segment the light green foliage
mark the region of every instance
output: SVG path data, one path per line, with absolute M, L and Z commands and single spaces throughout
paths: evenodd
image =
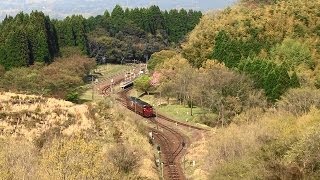
M 279 65 L 271 61 L 256 58 L 252 59 L 248 58 L 241 61 L 238 67 L 240 71 L 244 72 L 251 76 L 255 82 L 255 86 L 258 88 L 261 88 L 265 90 L 266 95 L 271 101 L 275 101 L 277 99 L 291 87 L 299 87 L 299 81 L 295 73 L 290 77 L 288 73 L 289 69 L 283 65 Z
M 177 52 L 172 50 L 163 50 L 159 52 L 157 52 L 153 54 L 152 55 L 149 61 L 148 62 L 148 69 L 152 70 L 156 70 L 155 69 L 157 65 L 161 65 L 164 61 L 169 59 L 177 55 Z
M 200 69 L 199 76 L 195 86 L 199 89 L 197 94 L 197 98 L 195 102 L 202 106 L 209 109 L 219 115 L 217 121 L 213 121 L 211 125 L 222 125 L 228 124 L 232 122 L 233 117 L 242 112 L 253 107 L 259 107 L 264 108 L 266 105 L 266 99 L 263 92 L 260 90 L 255 90 L 254 85 L 251 79 L 246 76 L 230 70 L 221 64 L 210 61 L 207 61 L 203 68 Z
M 313 110 L 308 114 L 298 118 L 290 115 L 283 111 L 272 112 L 272 111 L 262 114 L 256 122 L 247 123 L 239 125 L 232 125 L 224 129 L 220 129 L 215 133 L 210 134 L 210 139 L 206 141 L 206 145 L 207 152 L 200 156 L 204 157 L 202 162 L 198 162 L 202 170 L 209 168 L 211 172 L 210 179 L 266 179 L 270 178 L 289 179 L 318 179 L 319 165 L 318 166 L 319 159 L 318 154 L 319 140 L 319 117 L 319 110 Z M 198 147 L 194 147 L 196 150 Z
M 134 87 L 140 91 L 144 92 L 148 92 L 150 91 L 152 87 L 151 82 L 151 78 L 147 75 L 143 75 L 141 76 L 134 81 Z
M 163 96 L 177 99 L 181 103 L 191 105 L 200 107 L 204 110 L 217 114 L 216 118 L 212 118 L 208 121 L 202 120 L 201 121 L 210 126 L 223 126 L 232 122 L 233 117 L 242 112 L 253 107 L 259 107 L 264 108 L 266 105 L 266 100 L 263 92 L 254 89 L 254 85 L 250 78 L 246 76 L 230 70 L 216 61 L 209 60 L 203 64 L 203 68 L 197 70 L 191 67 L 187 60 L 178 55 L 177 55 L 157 67 L 156 71 L 161 73 L 160 85 L 158 89 L 162 94 Z
M 254 110 L 249 113 L 242 114 L 236 119 L 240 120 L 237 125 L 232 124 L 226 128 L 221 128 L 212 133 L 207 134 L 208 139 L 190 149 L 191 155 L 187 156 L 188 161 L 196 156 L 202 156 L 198 161 L 199 168 L 193 172 L 194 176 L 200 169 L 207 173 L 206 169 L 210 169 L 208 179 L 267 179 L 271 178 L 282 179 L 319 179 L 319 158 L 318 154 L 319 148 L 319 116 L 320 112 L 316 105 L 317 99 L 316 94 L 318 94 L 317 90 L 303 89 L 304 90 L 296 89 L 288 92 L 278 104 L 278 109 L 271 108 L 265 112 Z M 196 154 L 200 148 L 205 150 L 203 154 Z
M 272 48 L 270 53 L 271 55 L 271 60 L 275 62 L 280 64 L 284 64 L 286 66 L 291 69 L 295 69 L 297 66 L 302 65 L 300 64 L 305 65 L 310 68 L 314 68 L 315 65 L 312 59 L 312 57 L 311 52 L 306 44 L 302 44 L 302 43 L 296 40 L 292 39 L 285 39 L 282 43 L 277 45 L 273 48 Z
M 240 0 L 241 3 L 244 3 L 248 5 L 263 5 L 275 3 L 281 1 L 285 1 L 283 0 Z

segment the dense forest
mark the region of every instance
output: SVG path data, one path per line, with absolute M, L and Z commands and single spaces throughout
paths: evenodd
M 124 59 L 133 59 L 144 60 L 149 57 L 155 52 L 165 49 L 182 41 L 186 34 L 192 30 L 199 21 L 202 16 L 201 11 L 187 11 L 183 9 L 180 10 L 162 11 L 157 6 L 153 6 L 146 8 L 124 9 L 117 5 L 110 14 L 107 10 L 103 15 L 92 17 L 87 19 L 80 15 L 73 15 L 62 20 L 52 20 L 41 12 L 35 11 L 30 14 L 20 13 L 14 17 L 8 16 L 4 19 L 0 25 L 0 64 L 7 70 L 12 68 L 31 65 L 36 62 L 51 63 L 54 59 L 60 55 L 60 49 L 66 47 L 76 47 L 80 49 L 82 53 L 96 58 L 100 62 L 112 62 L 119 63 Z
M 28 15 L 29 14 L 20 13 L 14 17 L 6 17 L 0 25 L 0 65 L 4 66 L 7 69 L 33 64 L 36 62 L 40 62 L 49 63 L 53 61 L 53 59 L 59 55 L 59 47 L 57 34 L 56 29 L 49 17 L 40 12 L 35 11 Z
M 89 36 L 89 41 L 90 55 L 95 57 L 100 61 L 119 62 L 124 59 L 129 59 L 145 60 L 149 58 L 153 53 L 176 45 L 182 41 L 187 33 L 191 31 L 199 21 L 202 16 L 202 12 L 191 10 L 187 11 L 183 9 L 179 10 L 161 11 L 158 6 L 152 6 L 148 8 L 122 9 L 120 6 L 116 6 L 110 14 L 107 10 L 104 15 L 88 18 Z

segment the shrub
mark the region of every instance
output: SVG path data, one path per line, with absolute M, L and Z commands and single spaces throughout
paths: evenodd
M 154 53 L 150 58 L 150 60 L 148 62 L 148 69 L 153 70 L 159 65 L 163 63 L 164 61 L 169 59 L 175 56 L 176 54 L 177 56 L 177 52 L 172 50 L 162 50 L 162 51 Z
M 292 145 L 290 150 L 286 153 L 285 160 L 287 166 L 291 166 L 295 165 L 298 169 L 303 171 L 299 173 L 301 174 L 308 174 L 315 177 L 319 178 L 320 168 L 320 158 L 319 154 L 320 140 L 320 126 L 318 125 L 308 129 L 304 132 L 302 136 L 297 142 Z M 311 177 L 307 178 L 305 179 L 310 179 Z
M 141 77 L 137 78 L 134 82 L 134 87 L 138 89 L 139 91 L 146 92 L 150 91 L 152 87 L 151 82 L 151 78 L 147 75 L 142 75 Z
M 66 58 L 62 59 L 58 59 L 50 65 L 46 66 L 36 65 L 28 68 L 24 67 L 18 68 L 14 68 L 6 72 L 0 80 L 0 88 L 7 90 L 22 92 L 26 92 L 41 95 L 48 95 L 53 96 L 59 98 L 71 98 L 72 101 L 76 101 L 76 94 L 74 93 L 67 96 L 67 92 L 69 92 L 84 83 L 83 78 L 95 65 L 95 61 L 79 56 L 73 56 Z
M 135 153 L 135 152 L 126 147 L 122 145 L 118 145 L 120 146 L 117 146 L 109 152 L 109 158 L 112 163 L 122 172 L 127 173 L 129 173 L 135 169 L 138 165 L 139 158 Z
M 79 93 L 77 92 L 71 92 L 67 94 L 65 99 L 68 101 L 75 103 L 78 103 L 79 101 Z
M 319 108 L 320 108 L 320 90 L 316 90 L 305 88 L 303 89 L 293 89 L 289 90 L 286 94 L 281 97 L 280 101 L 277 102 L 277 105 L 278 109 L 287 111 L 297 116 L 308 113 L 309 112 L 311 107 L 313 106 Z
M 2 77 L 5 73 L 5 69 L 1 64 L 0 66 L 0 77 Z
M 298 65 L 303 64 L 307 65 L 310 68 L 314 68 L 315 65 L 312 59 L 311 51 L 307 45 L 293 39 L 285 39 L 282 43 L 277 45 L 273 48 L 271 50 L 271 59 L 275 62 L 279 63 L 280 64 L 284 64 L 290 69 L 295 69 Z
M 43 179 L 100 179 L 106 175 L 104 174 L 112 174 L 112 172 L 108 172 L 108 166 L 104 162 L 104 156 L 101 150 L 101 146 L 99 142 L 95 141 L 86 142 L 86 141 L 82 139 L 64 138 L 59 139 L 55 139 L 50 143 L 45 146 L 42 151 L 42 156 L 40 165 L 42 169 L 42 175 Z

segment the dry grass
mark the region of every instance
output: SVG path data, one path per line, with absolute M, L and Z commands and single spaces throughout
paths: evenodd
M 8 93 L 4 93 L 0 95 L 0 132 L 1 136 L 6 136 L 10 135 L 17 136 L 21 136 L 25 137 L 31 141 L 39 137 L 48 130 L 54 128 L 59 128 L 60 133 L 64 135 L 69 135 L 79 134 L 83 131 L 92 128 L 93 122 L 88 119 L 88 109 L 86 105 L 75 105 L 66 101 L 49 98 L 45 98 L 37 96 Z
M 14 176 L 21 177 L 23 176 L 29 179 L 53 179 L 62 177 L 61 173 L 68 172 L 64 176 L 71 179 L 95 178 L 102 179 L 107 176 L 113 179 L 137 179 L 141 178 L 154 179 L 159 179 L 154 166 L 152 149 L 140 123 L 136 124 L 139 120 L 127 113 L 118 113 L 126 111 L 117 105 L 112 108 L 106 103 L 95 104 L 77 105 L 66 101 L 29 95 L 6 93 L 1 92 L 0 95 L 0 148 L 0 163 L 6 166 L 0 165 L 0 179 L 15 179 Z M 122 171 L 116 164 L 110 163 L 107 159 L 113 158 L 109 152 L 118 150 L 118 147 L 124 147 L 132 154 L 137 157 L 136 162 L 133 169 L 127 172 Z M 20 166 L 15 165 L 17 161 L 15 157 L 23 160 L 25 163 Z M 22 153 L 26 147 L 30 153 Z M 124 162 L 131 159 L 129 157 L 124 157 Z M 38 165 L 33 167 L 30 163 L 30 161 Z M 51 166 L 58 167 L 58 169 L 50 169 Z M 8 151 L 13 148 L 15 151 Z M 87 166 L 92 163 L 92 167 Z M 20 144 L 19 147 L 14 144 Z
M 295 116 L 289 112 L 276 110 L 271 108 L 267 112 L 259 114 L 254 114 L 260 118 L 254 121 L 249 121 L 251 114 L 245 114 L 239 117 L 238 124 L 232 124 L 225 128 L 220 128 L 210 132 L 200 141 L 193 144 L 186 155 L 187 178 L 192 179 L 224 179 L 228 177 L 230 179 L 264 179 L 270 177 L 278 177 L 281 179 L 291 179 L 291 177 L 300 177 L 302 173 L 306 179 L 318 177 L 312 174 L 313 173 L 304 162 L 300 167 L 298 163 L 304 160 L 309 163 L 309 167 L 313 167 L 316 158 L 318 154 L 318 145 L 317 136 L 312 134 L 313 130 L 318 128 L 320 111 L 316 108 L 312 109 L 309 113 L 299 117 Z M 194 167 L 189 163 L 196 160 L 196 166 Z M 309 150 L 309 154 L 305 156 L 305 149 Z M 314 172 L 319 172 L 315 168 Z

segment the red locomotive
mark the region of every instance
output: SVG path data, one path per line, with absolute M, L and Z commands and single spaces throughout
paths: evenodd
M 127 100 L 127 107 L 133 111 L 134 111 L 144 117 L 148 117 L 146 118 L 152 117 L 154 116 L 153 107 L 149 104 L 135 97 L 128 97 Z

